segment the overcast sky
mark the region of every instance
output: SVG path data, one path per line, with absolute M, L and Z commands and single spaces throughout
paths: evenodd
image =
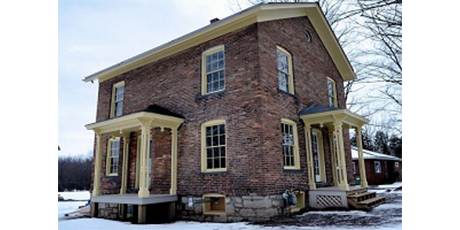
M 82 79 L 91 74 L 183 35 L 207 25 L 212 18 L 223 18 L 233 14 L 232 8 L 227 0 L 196 0 L 192 1 L 176 0 L 163 1 L 159 0 L 59 0 L 59 17 L 58 21 L 59 33 L 59 47 L 58 120 L 58 143 L 61 148 L 59 155 L 75 155 L 86 154 L 93 150 L 94 133 L 85 129 L 84 125 L 95 122 L 97 95 L 97 83 L 84 83 Z

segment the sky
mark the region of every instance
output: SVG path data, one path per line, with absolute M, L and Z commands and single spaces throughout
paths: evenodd
M 235 7 L 227 0 L 196 0 L 192 1 L 176 0 L 162 1 L 157 0 L 58 0 L 58 143 L 61 149 L 58 156 L 77 155 L 86 155 L 93 151 L 94 133 L 86 129 L 84 125 L 95 122 L 98 84 L 84 83 L 82 79 L 100 70 L 118 63 L 138 54 L 158 46 L 209 24 L 209 19 L 227 17 L 234 13 Z

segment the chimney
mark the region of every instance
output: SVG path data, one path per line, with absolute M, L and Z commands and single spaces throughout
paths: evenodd
M 217 18 L 212 19 L 210 20 L 210 24 L 212 24 L 219 21 L 221 19 Z

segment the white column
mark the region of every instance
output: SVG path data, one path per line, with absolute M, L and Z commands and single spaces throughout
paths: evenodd
M 337 154 L 340 174 L 339 177 L 339 188 L 342 190 L 349 190 L 349 184 L 348 186 L 347 176 L 345 152 L 343 137 L 343 133 L 342 124 L 341 122 L 335 122 L 334 125 L 334 130 L 336 137 L 337 146 L 336 150 L 338 151 Z
M 142 123 L 141 130 L 141 138 L 140 161 L 141 167 L 139 182 L 139 188 L 138 197 L 141 198 L 145 198 L 150 196 L 147 179 L 148 180 L 149 161 L 148 159 L 149 155 L 149 147 L 151 127 L 150 126 L 151 120 L 142 120 L 141 123 Z
M 305 124 L 304 133 L 305 131 L 306 156 L 307 154 L 307 168 L 309 184 L 309 189 L 312 190 L 316 189 L 316 185 L 314 169 L 314 162 L 312 150 L 311 137 L 311 125 L 309 124 Z
M 178 138 L 178 132 L 177 127 L 173 128 L 172 127 L 171 134 L 171 183 L 170 194 L 174 196 L 177 192 L 177 158 Z
M 361 181 L 361 186 L 364 187 L 368 187 L 368 183 L 367 181 L 365 164 L 363 156 L 363 152 L 362 137 L 361 128 L 355 128 L 356 136 L 356 140 L 358 151 L 358 158 Z
M 96 132 L 96 142 L 95 157 L 94 176 L 92 196 L 97 196 L 100 194 L 100 190 L 101 168 L 101 142 L 102 136 L 101 134 Z
M 129 145 L 130 140 L 129 137 L 129 133 L 123 135 L 123 157 L 122 174 L 122 178 L 121 185 L 120 194 L 125 194 L 127 189 L 128 173 L 128 163 Z

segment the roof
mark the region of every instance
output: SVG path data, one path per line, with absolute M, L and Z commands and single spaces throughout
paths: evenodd
M 184 118 L 183 116 L 175 113 L 167 109 L 157 105 L 151 105 L 146 108 L 140 111 L 137 112 L 139 112 L 144 111 L 142 112 L 147 112 L 154 113 L 162 115 L 171 116 L 180 118 Z
M 363 149 L 363 157 L 366 161 L 366 159 L 383 160 L 398 161 L 402 161 L 402 159 L 394 156 L 383 154 L 375 152 L 369 150 Z M 357 160 L 358 158 L 358 151 L 357 147 L 352 146 L 351 148 L 352 154 L 352 158 L 353 160 Z
M 299 115 L 307 115 L 311 114 L 327 112 L 331 111 L 340 110 L 340 108 L 334 107 L 325 106 L 319 105 L 314 103 L 309 107 L 301 111 Z
M 308 16 L 316 31 L 344 80 L 351 80 L 355 79 L 356 75 L 350 63 L 319 6 L 318 3 L 262 3 L 249 8 L 216 22 L 208 25 L 164 44 L 109 67 L 95 73 L 84 78 L 83 81 L 88 82 L 96 80 L 101 82 L 152 62 L 156 61 L 223 35 L 255 23 L 276 20 Z

